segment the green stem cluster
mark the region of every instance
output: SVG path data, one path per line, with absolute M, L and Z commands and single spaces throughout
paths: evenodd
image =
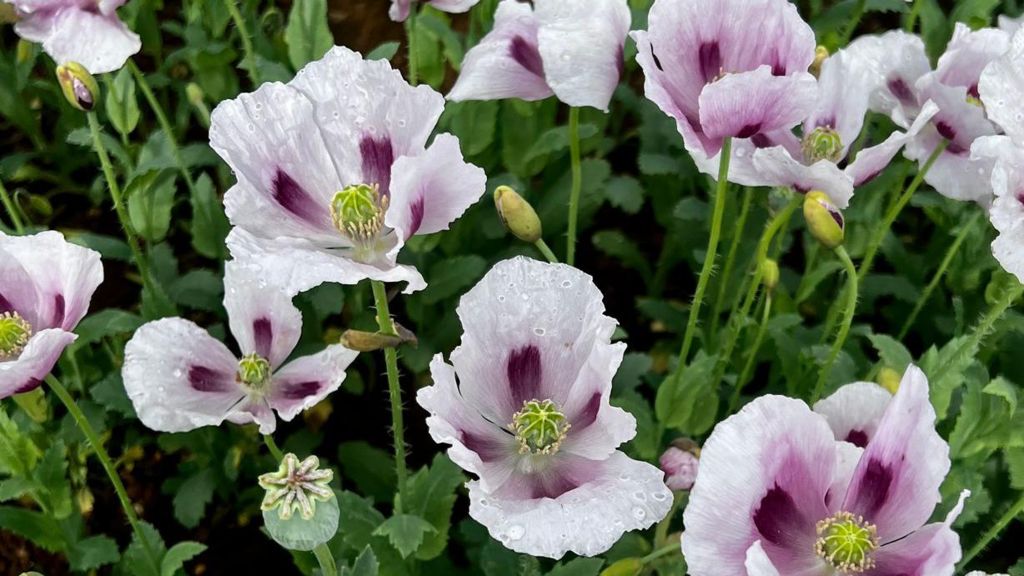
M 575 266 L 575 257 L 579 207 L 582 184 L 581 151 L 579 132 L 579 108 L 571 107 L 569 114 L 569 137 L 571 161 L 572 186 L 570 196 L 568 219 L 566 263 L 571 266 Z
M 417 7 L 414 2 L 410 7 L 409 15 L 405 24 L 408 48 L 408 55 L 407 74 L 409 84 L 415 86 L 418 82 L 418 58 L 416 26 L 417 15 Z
M 396 348 L 389 347 L 384 350 L 390 399 L 394 440 L 395 460 L 398 495 L 398 500 L 396 504 L 396 513 L 400 513 L 407 500 L 406 495 L 407 474 L 406 463 L 406 450 L 404 436 L 404 427 L 401 392 L 398 369 Z M 372 286 L 377 314 L 378 329 L 382 334 L 392 336 L 397 335 L 389 313 L 388 299 L 385 285 L 381 281 L 373 280 Z
M 845 291 L 845 303 L 843 309 L 843 320 L 830 352 L 822 368 L 811 398 L 812 405 L 820 399 L 823 393 L 832 368 L 842 349 L 849 334 L 856 309 L 858 296 L 858 282 L 857 269 L 844 247 L 840 245 L 834 251 L 843 264 L 847 277 L 847 287 Z
M 763 341 L 771 315 L 773 301 L 771 292 L 767 291 L 765 295 L 764 309 L 762 315 L 755 337 L 754 343 L 752 347 L 747 360 L 737 380 L 730 398 L 728 412 L 731 414 L 735 409 L 739 402 L 742 391 L 749 379 L 755 366 L 758 353 Z
M 24 233 L 24 226 L 15 204 L 1 181 L 0 182 L 0 198 L 8 214 L 15 231 L 19 234 Z
M 715 299 L 711 322 L 711 340 L 715 341 L 723 305 L 726 299 L 727 290 L 741 242 L 755 191 L 749 187 L 744 189 L 743 198 L 739 215 L 736 222 L 730 247 L 722 273 L 719 278 L 718 287 L 718 293 Z
M 555 264 L 560 263 L 557 257 L 542 238 L 535 241 L 535 246 L 548 261 L 549 262 Z

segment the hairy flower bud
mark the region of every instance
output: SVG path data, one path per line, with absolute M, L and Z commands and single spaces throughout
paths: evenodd
M 760 265 L 761 271 L 762 282 L 768 291 L 773 291 L 778 284 L 780 277 L 780 272 L 778 264 L 775 260 L 769 258 L 762 261 Z
M 671 446 L 659 458 L 660 469 L 665 473 L 665 483 L 671 490 L 689 490 L 693 485 L 696 478 L 699 465 L 698 457 L 693 453 L 675 446 Z
M 542 237 L 542 226 L 538 216 L 533 207 L 513 189 L 507 186 L 499 186 L 494 193 L 495 205 L 500 218 L 507 229 L 519 239 L 529 243 L 536 243 Z
M 820 191 L 812 191 L 806 195 L 803 205 L 803 212 L 809 228 L 813 236 L 828 248 L 834 249 L 842 245 L 844 238 L 845 223 L 841 212 L 832 202 L 828 195 Z
M 92 75 L 80 64 L 76 62 L 69 62 L 57 67 L 56 74 L 66 100 L 76 109 L 87 112 L 93 110 L 100 95 L 99 87 Z
M 827 48 L 822 45 L 818 45 L 815 51 L 815 57 L 809 69 L 810 73 L 817 77 L 820 75 L 823 62 L 829 58 L 830 54 Z
M 340 343 L 347 348 L 360 352 L 370 352 L 390 348 L 394 348 L 406 343 L 411 343 L 415 348 L 419 340 L 414 333 L 398 324 L 394 323 L 396 335 L 385 334 L 378 332 L 370 332 L 355 330 L 345 330 L 340 339 Z

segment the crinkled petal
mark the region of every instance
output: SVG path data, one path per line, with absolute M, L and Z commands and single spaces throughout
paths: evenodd
M 255 91 L 220 103 L 211 115 L 210 146 L 230 165 L 239 181 L 225 196 L 226 213 L 233 224 L 267 237 L 296 236 L 324 243 L 340 243 L 340 236 L 331 219 L 330 204 L 334 194 L 342 188 L 342 182 L 320 134 L 312 105 L 301 93 L 280 83 L 266 83 Z
M 870 94 L 869 105 L 871 110 L 890 116 L 897 125 L 908 128 L 920 109 L 922 102 L 917 92 L 916 86 L 919 79 L 932 69 L 921 37 L 898 30 L 894 30 L 881 35 L 867 35 L 854 40 L 845 50 L 855 65 L 863 71 L 866 84 Z
M 37 331 L 45 328 L 60 328 L 71 332 L 87 312 L 94 292 L 104 278 L 103 269 L 99 253 L 93 250 L 67 242 L 59 232 L 47 231 L 29 236 L 0 236 L 0 247 L 17 260 L 35 284 L 37 296 L 36 321 L 32 326 Z
M 51 371 L 66 347 L 76 339 L 76 335 L 58 328 L 41 330 L 32 336 L 19 356 L 15 359 L 8 361 L 0 361 L 0 399 L 31 390 L 39 386 Z
M 704 133 L 714 139 L 729 137 L 747 138 L 763 133 L 792 127 L 801 122 L 814 107 L 817 96 L 817 84 L 815 78 L 808 73 L 801 73 L 790 76 L 774 76 L 771 66 L 763 66 L 753 71 L 729 74 L 705 87 L 699 98 L 700 120 Z
M 268 398 L 270 405 L 278 414 L 282 420 L 289 421 L 301 412 L 315 405 L 339 388 L 346 376 L 346 370 L 359 354 L 339 344 L 330 346 L 318 353 L 298 358 L 288 363 L 274 374 Z
M 17 25 L 17 30 L 37 39 L 43 43 L 43 48 L 59 65 L 76 61 L 94 75 L 119 70 L 129 58 L 141 49 L 141 39 L 119 20 L 115 14 L 106 15 L 75 7 L 59 11 L 49 23 L 49 30 L 44 39 L 33 33 L 35 27 L 39 27 L 40 23 L 32 23 L 31 18 L 25 26 Z
M 588 106 L 606 111 L 623 69 L 623 47 L 631 22 L 631 14 L 626 0 L 536 0 L 535 15 L 539 23 L 538 46 L 543 62 L 545 76 L 548 84 L 561 101 L 571 106 Z
M 255 353 L 270 362 L 272 369 L 276 369 L 288 358 L 298 341 L 302 330 L 302 316 L 284 289 L 269 282 L 258 267 L 244 265 L 237 261 L 228 261 L 225 266 L 225 289 L 224 306 L 228 313 L 229 325 L 243 355 Z
M 231 415 L 247 395 L 236 381 L 238 367 L 236 358 L 224 345 L 192 322 L 179 318 L 168 318 L 149 323 L 139 328 L 125 347 L 125 360 L 122 372 L 125 389 L 134 406 L 140 420 L 151 429 L 164 432 L 179 432 L 192 430 L 199 427 L 220 424 Z
M 954 33 L 944 53 L 938 61 L 935 73 L 941 83 L 950 86 L 965 87 L 972 96 L 978 97 L 978 82 L 983 70 L 994 60 L 1006 53 L 1010 44 L 1010 36 L 1005 31 L 995 28 L 983 28 L 975 31 L 962 22 L 956 22 Z
M 874 436 L 882 417 L 892 398 L 889 392 L 877 384 L 870 382 L 856 382 L 842 387 L 830 396 L 816 403 L 812 409 L 827 420 L 837 440 L 851 443 L 863 449 Z
M 903 539 L 884 545 L 872 555 L 877 565 L 872 569 L 864 572 L 863 576 L 890 576 L 894 574 L 910 576 L 952 576 L 955 571 L 955 566 L 962 556 L 958 535 L 945 523 L 934 523 L 923 527 Z
M 978 89 L 989 118 L 997 124 L 1019 145 L 1024 146 L 1024 32 L 1016 32 L 1009 49 L 1005 54 L 988 65 L 981 74 Z
M 904 146 L 918 136 L 920 132 L 926 128 L 933 117 L 938 111 L 938 107 L 930 101 L 925 104 L 909 129 L 905 132 L 897 130 L 881 143 L 861 150 L 850 164 L 845 168 L 845 172 L 853 179 L 856 188 L 871 180 L 883 171 Z
M 626 347 L 624 343 L 609 344 L 601 342 L 596 344 L 592 353 L 581 369 L 562 408 L 571 427 L 561 449 L 567 453 L 593 459 L 602 459 L 612 454 L 619 445 L 632 439 L 636 434 L 636 422 L 634 417 L 623 409 L 610 405 L 611 389 L 608 385 L 621 363 Z
M 949 446 L 935 430 L 935 412 L 929 400 L 928 382 L 924 373 L 912 364 L 906 371 L 896 394 L 886 410 L 874 436 L 868 444 L 851 481 L 842 509 L 863 517 L 877 526 L 881 542 L 889 542 L 907 535 L 924 524 L 931 515 L 940 498 L 939 487 L 950 469 Z
M 580 480 L 586 477 L 586 481 L 554 498 L 545 497 L 532 499 L 506 498 L 484 491 L 478 482 L 469 482 L 470 515 L 486 527 L 492 536 L 514 551 L 531 555 L 558 559 L 570 551 L 582 556 L 595 556 L 608 550 L 627 531 L 644 529 L 661 520 L 670 510 L 672 499 L 671 491 L 663 484 L 661 471 L 649 464 L 630 459 L 621 452 L 615 452 L 611 457 L 601 462 L 579 460 L 573 463 Z
M 323 249 L 306 240 L 298 238 L 279 238 L 272 240 L 257 237 L 240 228 L 234 228 L 227 238 L 227 245 L 233 257 L 249 265 L 259 266 L 267 280 L 283 288 L 287 294 L 292 295 L 309 290 L 326 282 L 354 285 L 365 279 L 372 279 L 387 282 L 407 282 L 405 293 L 416 292 L 426 287 L 426 283 L 415 268 L 403 265 L 390 265 L 384 262 L 379 266 L 352 260 L 351 251 L 339 249 Z
M 455 370 L 438 354 L 431 360 L 430 369 L 434 385 L 419 389 L 416 397 L 417 403 L 430 414 L 426 421 L 432 438 L 438 443 L 451 445 L 447 452 L 452 461 L 467 471 L 477 476 L 482 490 L 489 493 L 498 490 L 511 476 L 519 459 L 518 451 L 519 447 L 512 434 L 486 419 L 467 402 L 458 388 Z
M 513 0 L 502 0 L 495 13 L 494 28 L 466 53 L 458 79 L 447 97 L 454 101 L 518 98 L 529 101 L 542 100 L 554 94 L 545 77 L 545 65 L 539 49 L 538 36 L 539 23 L 530 5 Z
M 422 155 L 399 158 L 394 164 L 390 207 L 385 216 L 385 224 L 396 231 L 397 236 L 404 240 L 416 234 L 429 234 L 445 230 L 482 196 L 486 189 L 487 177 L 482 169 L 464 161 L 458 138 L 449 134 L 440 134 Z M 397 246 L 392 251 L 392 257 L 397 256 Z
M 780 146 L 756 150 L 753 155 L 753 164 L 763 180 L 763 184 L 790 187 L 802 193 L 817 190 L 825 192 L 839 208 L 846 208 L 854 193 L 853 179 L 835 164 L 827 160 L 821 160 L 811 165 L 807 165 L 794 159 L 786 149 Z
M 763 396 L 746 405 L 739 413 L 718 424 L 703 447 L 698 475 L 684 513 L 685 535 L 682 546 L 691 573 L 706 576 L 735 576 L 743 573 L 747 550 L 758 539 L 781 574 L 798 574 L 819 564 L 813 550 L 816 523 L 827 516 L 825 498 L 834 478 L 838 453 L 833 435 L 826 421 L 800 401 L 778 396 Z

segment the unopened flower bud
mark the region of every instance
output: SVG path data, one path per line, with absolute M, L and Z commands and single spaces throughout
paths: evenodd
M 194 106 L 198 106 L 204 103 L 204 93 L 197 83 L 191 82 L 186 85 L 186 95 L 189 102 Z
M 643 559 L 633 557 L 622 559 L 614 563 L 602 571 L 600 576 L 636 576 L 640 574 L 644 567 Z
M 533 207 L 513 189 L 507 186 L 499 186 L 494 193 L 495 205 L 500 218 L 507 229 L 519 239 L 532 244 L 541 239 L 542 233 L 542 226 L 539 218 Z
M 370 352 L 390 348 L 394 348 L 406 343 L 410 343 L 415 347 L 418 341 L 414 333 L 395 322 L 396 335 L 385 334 L 378 332 L 370 332 L 355 330 L 345 330 L 340 339 L 340 343 L 347 348 L 360 352 Z
M 661 456 L 659 460 L 660 468 L 665 474 L 665 484 L 671 489 L 677 491 L 690 489 L 696 479 L 699 466 L 699 458 L 691 452 L 671 445 Z
M 878 384 L 894 395 L 896 394 L 899 388 L 902 377 L 900 373 L 888 367 L 884 367 L 879 372 L 877 379 Z
M 812 191 L 806 195 L 803 205 L 803 212 L 809 228 L 813 236 L 829 249 L 834 249 L 842 245 L 844 238 L 844 219 L 839 209 L 833 204 L 828 195 L 820 191 Z
M 92 75 L 80 64 L 76 62 L 69 62 L 57 67 L 56 74 L 65 97 L 72 106 L 79 110 L 88 112 L 94 108 L 100 94 L 98 85 Z
M 830 54 L 827 48 L 822 45 L 818 45 L 815 51 L 815 57 L 809 69 L 810 73 L 817 77 L 819 76 L 824 61 L 829 58 Z
M 768 291 L 773 291 L 778 284 L 780 277 L 780 272 L 778 264 L 775 260 L 769 258 L 762 261 L 760 266 L 761 270 L 762 283 Z

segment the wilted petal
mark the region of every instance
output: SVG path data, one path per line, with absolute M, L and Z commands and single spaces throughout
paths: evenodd
M 700 120 L 705 134 L 710 138 L 718 139 L 727 137 L 748 138 L 764 133 L 792 127 L 801 122 L 814 106 L 817 95 L 817 85 L 814 77 L 808 73 L 795 74 L 791 76 L 775 76 L 770 66 L 763 66 L 753 71 L 729 74 L 705 87 L 699 98 Z
M 783 574 L 798 574 L 819 565 L 814 550 L 815 524 L 827 516 L 825 497 L 832 483 L 837 459 L 836 443 L 826 421 L 801 402 L 780 396 L 764 396 L 748 404 L 737 414 L 718 424 L 702 449 L 699 473 L 684 514 L 685 534 L 681 545 L 691 572 L 705 576 L 733 576 L 744 573 L 747 550 L 759 539 L 775 567 Z
M 222 343 L 191 322 L 178 318 L 168 318 L 149 323 L 139 328 L 125 347 L 125 360 L 122 372 L 125 389 L 141 421 L 150 429 L 166 432 L 179 432 L 222 423 L 245 397 L 245 392 L 236 381 L 238 366 L 236 358 Z
M 760 175 L 763 184 L 769 185 L 790 187 L 802 193 L 817 190 L 826 192 L 838 208 L 846 208 L 854 192 L 852 178 L 832 162 L 825 160 L 819 161 L 811 165 L 807 165 L 793 158 L 785 148 L 778 146 L 769 148 L 756 150 L 753 155 L 754 165 Z
M 475 481 L 469 483 L 470 515 L 487 528 L 491 535 L 511 550 L 532 555 L 558 559 L 570 551 L 583 556 L 594 556 L 605 552 L 627 531 L 644 529 L 661 520 L 671 508 L 672 494 L 662 481 L 662 472 L 650 464 L 633 460 L 618 451 L 607 459 L 599 462 L 574 459 L 558 472 L 567 483 L 561 495 L 528 499 L 503 496 L 503 491 L 513 492 L 511 485 L 496 493 L 488 493 Z
M 33 335 L 17 358 L 6 362 L 0 361 L 0 399 L 31 390 L 39 386 L 51 371 L 66 347 L 78 337 L 74 334 L 57 328 L 43 330 Z
M 882 417 L 892 398 L 891 394 L 879 385 L 869 382 L 856 382 L 842 387 L 830 396 L 816 403 L 812 409 L 826 418 L 837 440 L 848 442 L 863 449 L 874 436 Z
M 903 537 L 924 524 L 931 515 L 936 504 L 940 500 L 939 487 L 950 469 L 949 447 L 935 430 L 935 412 L 930 402 L 927 378 L 918 367 L 911 365 L 907 370 L 896 394 L 886 410 L 875 434 L 865 449 L 849 487 L 842 509 L 863 517 L 877 526 L 880 541 L 887 542 Z
M 224 306 L 227 311 L 230 328 L 243 356 L 254 353 L 269 361 L 272 369 L 276 369 L 287 359 L 301 336 L 302 324 L 301 313 L 293 304 L 289 295 L 281 288 L 268 281 L 259 268 L 242 264 L 237 261 L 230 261 L 225 264 L 224 284 L 225 288 Z
M 359 354 L 340 345 L 331 345 L 319 353 L 298 358 L 283 366 L 273 377 L 268 398 L 270 405 L 278 414 L 282 420 L 290 421 L 299 413 L 315 405 L 339 388 L 346 376 L 346 370 Z
M 626 0 L 537 0 L 535 7 L 536 19 L 539 23 L 538 44 L 547 83 L 561 101 L 571 106 L 588 106 L 603 110 L 607 109 L 623 68 L 623 47 L 631 22 L 631 14 Z
M 919 98 L 916 87 L 918 80 L 932 69 L 921 37 L 898 30 L 883 34 L 863 36 L 853 41 L 844 51 L 849 54 L 854 65 L 863 71 L 866 85 L 870 92 L 869 105 L 871 110 L 889 115 L 897 124 L 905 128 L 910 126 L 924 101 Z
M 988 65 L 981 74 L 979 85 L 979 92 L 989 118 L 997 124 L 1019 145 L 1024 145 L 1024 32 L 1017 32 L 1014 36 L 1008 52 Z
M 530 101 L 541 100 L 552 95 L 553 91 L 545 79 L 545 65 L 540 52 L 538 40 L 539 23 L 530 5 L 513 0 L 502 0 L 495 13 L 493 30 L 467 52 L 457 81 L 447 97 L 454 101 L 517 98 Z

